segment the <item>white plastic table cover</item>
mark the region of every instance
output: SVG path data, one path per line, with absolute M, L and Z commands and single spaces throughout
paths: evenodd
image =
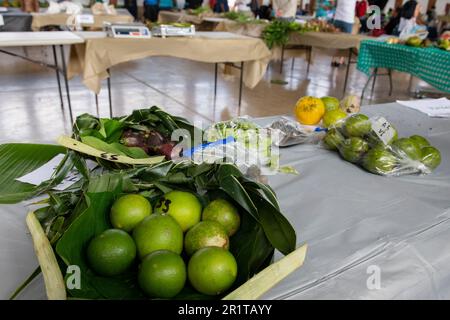
M 365 107 L 361 110 L 368 115 L 383 115 L 398 128 L 401 136 L 416 134 L 423 135 L 442 151 L 442 165 L 433 173 L 427 176 L 409 176 L 390 178 L 374 175 L 340 159 L 337 154 L 314 145 L 300 145 L 280 150 L 282 165 L 292 165 L 299 171 L 299 175 L 276 175 L 269 178 L 270 183 L 277 193 L 282 209 L 297 231 L 297 244 L 308 243 L 308 250 L 305 264 L 264 295 L 265 299 L 450 299 L 450 196 L 450 120 L 431 118 L 424 114 L 394 103 Z M 0 210 L 1 222 L 0 229 L 0 298 L 6 298 L 37 265 L 30 238 L 25 226 L 26 210 L 23 205 L 1 205 Z M 37 279 L 20 298 L 45 298 L 42 279 Z M 380 288 L 367 287 L 367 283 L 374 271 L 379 274 Z M 257 119 L 262 124 L 270 124 L 276 117 Z M 278 259 L 282 256 L 277 252 L 274 259 Z

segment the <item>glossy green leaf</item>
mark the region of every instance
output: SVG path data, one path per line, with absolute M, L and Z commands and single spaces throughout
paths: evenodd
M 24 183 L 14 180 L 37 169 L 49 161 L 57 155 L 66 152 L 65 148 L 53 145 L 31 144 L 5 144 L 0 146 L 0 203 L 16 203 L 26 199 L 34 195 L 37 191 L 37 187 L 31 184 Z
M 282 253 L 286 255 L 295 250 L 296 244 L 296 233 L 289 221 L 268 201 L 258 192 L 249 189 L 250 196 L 258 209 L 259 216 L 259 220 L 270 243 Z
M 223 190 L 233 199 L 248 212 L 251 214 L 256 221 L 259 221 L 259 216 L 258 211 L 255 205 L 247 192 L 236 177 L 232 175 L 224 177 L 219 181 L 221 189 Z

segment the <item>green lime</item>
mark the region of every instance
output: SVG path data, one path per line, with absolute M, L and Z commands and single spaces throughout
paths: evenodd
M 328 96 L 326 96 L 321 98 L 322 102 L 324 103 L 326 112 L 339 109 L 340 107 L 340 102 L 337 98 Z
M 121 229 L 129 232 L 141 222 L 145 217 L 149 216 L 152 212 L 152 208 L 148 200 L 144 197 L 140 195 L 134 194 L 128 194 L 117 199 L 112 206 L 110 216 L 111 222 L 114 228 Z
M 230 237 L 236 233 L 239 228 L 240 224 L 240 217 L 237 208 L 227 201 L 223 199 L 216 199 L 209 203 L 203 211 L 202 216 L 202 220 L 207 221 L 205 220 L 215 221 L 222 225 L 225 229 Z
M 200 249 L 206 247 L 220 247 L 225 249 L 229 249 L 229 239 L 226 231 L 222 225 L 217 222 L 213 221 L 202 221 L 197 224 L 193 227 L 186 233 L 184 242 L 185 244 L 185 249 L 186 253 L 190 256 Z
M 352 137 L 345 140 L 343 144 L 341 144 L 339 148 L 339 152 L 343 159 L 352 163 L 357 163 L 369 149 L 369 145 L 364 139 L 356 137 Z
M 421 159 L 422 154 L 421 153 L 421 149 L 417 143 L 413 140 L 409 138 L 400 138 L 392 143 L 392 146 L 396 152 L 400 155 L 401 158 L 408 157 L 405 159 L 417 160 Z
M 179 191 L 172 191 L 162 196 L 155 207 L 155 212 L 162 214 L 168 214 L 174 218 L 179 224 L 184 232 L 199 222 L 201 218 L 202 207 L 200 202 L 195 195 L 189 192 Z
M 180 254 L 183 248 L 183 233 L 179 225 L 171 216 L 156 214 L 152 214 L 143 220 L 133 231 L 133 237 L 135 241 L 139 255 L 142 258 L 152 252 L 159 250 L 168 250 Z
M 398 163 L 397 159 L 385 146 L 377 147 L 370 149 L 364 157 L 362 163 L 364 168 L 370 172 L 376 174 L 384 175 L 393 173 Z
M 327 132 L 323 140 L 325 144 L 325 146 L 331 150 L 336 150 L 344 143 L 345 139 L 345 138 L 336 128 L 332 128 L 327 131 Z
M 328 128 L 332 126 L 333 126 L 340 121 L 341 121 L 347 117 L 347 114 L 343 111 L 339 109 L 337 109 L 335 110 L 329 111 L 325 113 L 322 119 L 324 128 L 325 127 Z
M 190 282 L 195 289 L 200 292 L 207 295 L 218 295 L 230 288 L 236 279 L 237 275 L 237 264 L 235 259 L 231 253 L 225 249 L 217 247 L 208 247 L 199 250 L 192 256 L 188 264 L 188 277 Z
M 89 244 L 87 250 L 87 257 L 89 264 L 94 271 L 100 275 L 107 276 L 113 276 L 121 274 L 129 268 L 135 260 L 136 254 L 136 246 L 131 236 L 125 231 L 117 229 L 109 229 L 92 239 Z
M 172 298 L 178 294 L 184 287 L 186 279 L 186 267 L 182 258 L 176 253 L 166 250 L 159 250 L 151 253 L 144 258 L 139 268 L 138 277 L 138 282 L 142 290 L 151 297 L 167 299 Z
M 360 114 L 356 114 L 351 116 L 346 120 L 344 125 L 345 131 L 348 137 L 363 137 L 371 132 L 371 123 L 366 115 Z
M 428 146 L 421 149 L 422 155 L 421 162 L 426 166 L 432 170 L 436 169 L 440 164 L 441 162 L 441 156 L 440 152 L 437 148 L 430 146 Z
M 417 144 L 420 149 L 424 148 L 425 147 L 430 146 L 430 144 L 428 140 L 422 136 L 418 135 L 413 135 L 409 138 Z

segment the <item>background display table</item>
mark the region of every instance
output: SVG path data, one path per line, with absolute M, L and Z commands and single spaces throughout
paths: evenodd
M 376 77 L 378 67 L 408 73 L 425 81 L 437 89 L 450 93 L 450 52 L 433 47 L 425 48 L 420 48 L 412 47 L 400 44 L 389 44 L 385 42 L 372 40 L 368 40 L 361 43 L 357 67 L 357 69 L 369 76 L 366 88 L 372 77 Z

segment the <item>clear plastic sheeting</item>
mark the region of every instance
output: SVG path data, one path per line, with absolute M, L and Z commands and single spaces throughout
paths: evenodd
M 427 138 L 430 143 L 440 149 L 442 154 L 442 164 L 429 175 L 411 175 L 388 178 L 370 173 L 340 158 L 338 154 L 313 144 L 302 144 L 281 149 L 281 165 L 292 165 L 301 175 L 286 175 L 280 174 L 269 177 L 269 182 L 276 192 L 283 212 L 296 229 L 298 245 L 308 242 L 308 251 L 304 265 L 264 295 L 263 299 L 450 299 L 450 147 L 450 120 L 433 118 L 395 103 L 362 108 L 362 112 L 368 116 L 381 115 L 392 122 L 403 136 L 418 134 Z M 36 267 L 37 263 L 25 225 L 26 208 L 22 205 L 0 206 L 0 213 L 3 219 L 0 225 L 0 247 L 1 257 L 0 298 L 5 299 Z M 36 281 L 19 298 L 46 298 L 42 281 Z M 279 117 L 271 117 L 257 120 L 262 127 L 268 126 Z M 281 259 L 281 254 L 276 253 L 275 260 Z
M 325 130 L 318 127 L 306 126 L 302 125 L 295 120 L 287 117 L 281 117 L 270 124 L 269 128 L 274 131 L 278 132 L 278 139 L 272 142 L 276 145 L 282 147 L 286 147 L 295 145 L 299 144 L 310 143 L 314 144 L 320 142 L 323 138 L 325 134 Z

